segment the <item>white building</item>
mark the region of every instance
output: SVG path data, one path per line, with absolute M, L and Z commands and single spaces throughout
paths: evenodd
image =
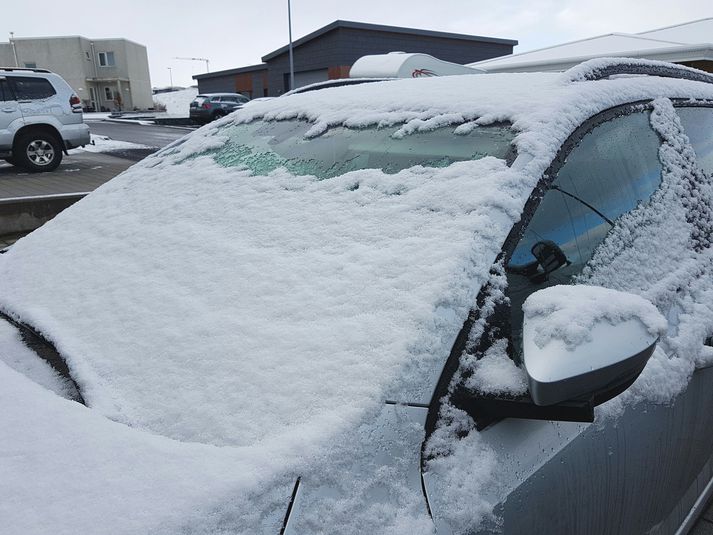
M 627 57 L 660 60 L 681 64 L 713 72 L 713 17 L 634 34 L 612 33 L 530 51 L 477 62 L 469 65 L 493 72 L 559 71 L 565 70 L 585 60 L 600 57 Z
M 126 39 L 90 39 L 79 36 L 60 37 L 16 38 L 0 44 L 0 66 L 9 67 L 44 68 L 61 75 L 77 93 L 86 109 L 104 110 L 143 108 L 153 107 L 147 52 L 145 46 Z

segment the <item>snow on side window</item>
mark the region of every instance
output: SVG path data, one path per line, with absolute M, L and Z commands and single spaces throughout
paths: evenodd
M 516 247 L 507 266 L 508 278 L 508 295 L 511 301 L 511 327 L 516 350 L 519 354 L 522 323 L 522 304 L 532 292 L 557 284 L 568 284 L 589 262 L 595 250 L 622 215 L 648 200 L 661 183 L 661 165 L 658 159 L 659 139 L 649 124 L 649 112 L 637 112 L 609 120 L 594 128 L 567 157 L 566 161 L 538 207 L 522 238 Z M 564 265 L 545 276 L 536 261 L 532 249 L 542 243 L 554 243 L 564 255 Z
M 713 308 L 710 296 L 713 291 L 713 253 L 711 249 L 713 218 L 711 207 L 713 188 L 696 163 L 696 157 L 671 102 L 667 99 L 657 99 L 651 117 L 651 124 L 663 141 L 659 154 L 664 168 L 661 186 L 647 203 L 643 203 L 619 221 L 599 247 L 577 281 L 635 293 L 652 301 L 669 320 L 668 334 L 660 340 L 660 347 L 638 381 L 611 404 L 620 405 L 630 398 L 668 402 L 685 388 L 696 364 L 702 357 L 703 340 L 710 335 L 713 324 Z
M 656 147 L 661 165 L 660 184 L 656 188 L 646 165 L 641 168 L 639 184 L 649 185 L 629 191 L 655 190 L 650 196 L 628 204 L 630 211 L 620 215 L 594 206 L 608 218 L 615 217 L 596 237 L 598 245 L 587 251 L 590 257 L 579 276 L 570 273 L 567 282 L 586 283 L 635 293 L 653 302 L 661 312 L 670 311 L 675 303 L 679 322 L 676 329 L 665 336 L 641 376 L 627 391 L 598 408 L 598 417 L 619 414 L 623 407 L 644 400 L 657 403 L 668 403 L 685 387 L 695 364 L 707 358 L 701 344 L 713 324 L 713 272 L 713 254 L 704 240 L 710 219 L 705 207 L 711 204 L 713 193 L 695 164 L 695 156 L 683 133 L 670 101 L 664 99 L 654 102 L 654 112 L 637 114 L 650 124 L 658 136 L 649 134 L 632 137 L 638 141 L 653 139 L 653 156 L 650 148 L 643 152 L 656 161 Z M 441 408 L 439 423 L 427 443 L 427 473 L 431 474 L 435 490 L 431 504 L 452 529 L 465 532 L 478 530 L 494 518 L 487 505 L 500 479 L 499 458 L 464 412 L 446 402 Z M 483 392 L 517 392 L 516 384 L 523 371 L 510 366 L 508 380 L 504 381 L 503 341 L 481 321 L 476 321 L 469 337 L 470 350 L 481 354 L 464 355 L 456 380 L 466 379 L 466 387 Z M 487 318 L 504 301 L 503 273 L 495 269 L 480 313 Z M 553 225 L 554 230 L 570 233 L 575 219 L 563 208 L 568 225 Z M 568 198 L 571 210 L 578 201 L 556 190 L 549 191 L 560 196 L 562 205 Z M 478 505 L 477 514 L 464 517 L 462 513 L 472 504 Z M 573 152 L 559 176 L 564 176 L 565 166 L 577 160 Z M 575 247 L 568 250 L 580 256 L 583 249 Z M 620 201 L 610 205 L 627 210 Z M 579 188 L 576 192 L 584 197 L 587 191 Z M 467 504 L 463 500 L 463 489 L 467 489 Z M 547 209 L 544 199 L 537 210 Z M 627 141 L 619 152 L 633 144 Z M 586 147 L 584 140 L 577 150 Z
M 709 177 L 713 176 L 713 108 L 709 107 L 683 107 L 677 109 L 678 114 L 685 131 L 696 154 L 699 166 Z

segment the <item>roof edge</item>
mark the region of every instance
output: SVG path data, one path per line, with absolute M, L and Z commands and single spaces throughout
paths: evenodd
M 13 37 L 12 41 L 50 40 L 48 39 L 83 39 L 91 42 L 104 41 L 124 41 L 146 48 L 146 45 L 137 42 L 123 37 L 94 38 L 90 38 L 82 35 L 68 35 L 64 36 L 46 36 L 24 37 Z M 3 42 L 0 42 L 0 44 L 10 44 L 8 40 Z
M 258 64 L 242 67 L 229 69 L 194 75 L 193 74 L 192 79 L 199 80 L 228 75 L 259 71 L 263 70 L 267 70 L 267 65 L 263 63 Z
M 689 25 L 709 20 L 713 20 L 713 17 L 703 17 L 705 18 L 696 19 L 691 21 L 675 24 L 641 32 L 637 32 L 636 35 L 643 35 L 660 31 L 675 28 Z
M 694 44 L 695 45 L 683 46 L 666 47 L 655 49 L 649 49 L 642 51 L 624 51 L 620 53 L 610 53 L 605 56 L 600 54 L 564 57 L 553 60 L 542 60 L 509 64 L 501 69 L 495 68 L 486 72 L 490 73 L 521 72 L 523 71 L 511 71 L 507 69 L 518 69 L 528 67 L 536 68 L 540 66 L 560 67 L 565 69 L 570 67 L 564 67 L 578 64 L 592 59 L 596 59 L 604 57 L 638 58 L 642 56 L 657 55 L 669 55 L 678 54 L 685 57 L 686 53 L 706 52 L 708 54 L 686 58 L 682 57 L 679 61 L 713 60 L 713 43 Z M 668 59 L 654 58 L 646 58 L 667 61 L 671 61 Z
M 412 34 L 430 37 L 439 37 L 491 43 L 515 46 L 519 43 L 516 40 L 472 35 L 420 29 L 376 24 L 342 20 L 335 20 L 335 21 L 308 34 L 293 42 L 293 49 L 324 34 L 339 28 L 359 29 L 395 33 Z M 290 45 L 285 45 L 263 56 L 261 60 L 265 62 L 288 51 Z
M 684 44 L 679 42 L 640 36 L 637 34 L 631 34 L 619 32 L 613 32 L 602 34 L 548 46 L 514 54 L 492 58 L 469 64 L 469 66 L 480 65 L 486 65 L 491 62 L 496 62 L 511 58 L 524 56 L 530 54 L 558 48 L 573 44 L 585 42 L 612 36 L 624 37 L 641 40 L 658 42 L 679 45 Z

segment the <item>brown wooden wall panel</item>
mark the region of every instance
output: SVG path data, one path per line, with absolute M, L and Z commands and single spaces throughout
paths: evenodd
M 343 65 L 339 66 L 334 66 L 328 67 L 328 79 L 335 79 L 348 78 L 349 76 L 351 66 L 348 65 Z

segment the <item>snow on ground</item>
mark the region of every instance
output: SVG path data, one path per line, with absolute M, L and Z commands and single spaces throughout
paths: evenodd
M 97 153 L 103 153 L 117 151 L 136 149 L 143 149 L 154 148 L 147 145 L 111 139 L 110 137 L 101 135 L 91 134 L 91 139 L 94 144 L 89 144 L 84 147 L 78 148 L 73 150 Z
M 84 112 L 83 117 L 85 121 L 95 121 L 102 120 L 108 118 L 111 114 L 111 112 Z
M 197 87 L 188 87 L 188 88 L 172 92 L 160 93 L 153 95 L 153 101 L 166 106 L 166 111 L 169 115 L 182 116 L 188 117 L 189 111 L 189 104 L 198 95 L 198 91 Z

